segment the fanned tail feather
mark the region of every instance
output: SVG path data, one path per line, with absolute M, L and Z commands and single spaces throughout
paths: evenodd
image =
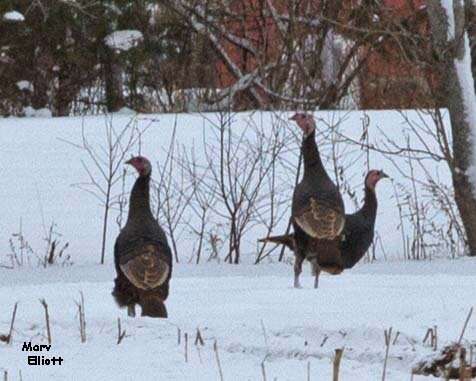
M 141 296 L 140 304 L 142 308 L 142 316 L 165 318 L 168 316 L 166 307 L 162 299 L 158 295 L 154 295 L 150 294 L 151 295 L 145 295 Z

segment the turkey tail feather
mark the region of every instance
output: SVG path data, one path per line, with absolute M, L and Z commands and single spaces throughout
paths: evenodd
M 309 261 L 316 257 L 318 263 L 321 270 L 335 275 L 341 273 L 344 269 L 342 258 L 339 245 L 340 240 L 312 240 L 312 245 L 306 257 Z
M 131 283 L 136 287 L 143 290 L 150 290 L 160 286 L 167 280 L 171 270 L 169 264 L 163 259 L 158 247 L 156 245 L 148 244 L 137 249 L 134 257 L 126 262 L 119 265 L 124 274 Z
M 284 245 L 293 251 L 295 250 L 295 245 L 294 234 L 284 234 L 286 235 L 275 236 L 271 236 L 264 238 L 258 240 L 258 242 L 264 242 L 262 243 L 269 242 Z
M 143 295 L 139 303 L 142 308 L 142 316 L 156 317 L 163 318 L 167 318 L 168 315 L 167 310 L 163 301 L 159 296 L 155 295 Z

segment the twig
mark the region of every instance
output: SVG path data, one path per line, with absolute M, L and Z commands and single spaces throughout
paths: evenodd
M 204 346 L 204 341 L 202 336 L 201 333 L 200 329 L 197 327 L 196 337 L 195 340 L 194 345 L 198 346 L 196 345 L 200 344 L 202 346 Z
M 263 333 L 264 337 L 265 345 L 268 349 L 269 348 L 268 345 L 268 338 L 266 330 L 263 319 L 260 320 Z
M 14 306 L 10 327 L 9 333 L 7 337 L 7 344 L 10 344 L 12 341 L 13 336 L 14 324 L 15 319 L 17 310 L 18 302 L 16 302 Z
M 307 381 L 311 381 L 311 376 L 310 365 L 310 361 L 308 361 L 307 364 Z
M 463 337 L 469 321 L 473 312 L 473 308 L 472 306 L 469 312 L 465 322 L 460 336 L 458 342 L 458 344 L 461 344 Z
M 344 349 L 342 348 L 340 349 L 336 349 L 335 351 L 335 355 L 333 363 L 333 381 L 338 381 L 339 379 L 339 374 L 340 364 Z
M 386 350 L 385 355 L 383 370 L 382 377 L 382 381 L 385 381 L 386 375 L 386 370 L 389 353 L 390 346 L 391 342 L 392 332 L 392 327 L 388 328 L 390 329 L 384 331 L 385 339 Z
M 267 381 L 266 371 L 265 366 L 265 364 L 264 359 L 261 363 L 261 367 L 263 379 L 263 381 Z
M 117 321 L 118 323 L 118 335 L 117 344 L 119 345 L 125 336 L 126 335 L 126 331 L 124 330 L 123 332 L 121 329 L 121 321 L 119 317 Z
M 329 337 L 328 335 L 325 335 L 320 345 L 320 347 L 323 347 L 327 341 Z
M 185 333 L 184 336 L 184 351 L 185 361 L 187 364 L 188 360 L 188 333 Z
M 80 292 L 80 302 L 76 302 L 77 307 L 78 305 L 79 323 L 80 335 L 81 341 L 82 343 L 86 342 L 86 328 L 85 315 L 84 300 L 84 296 L 82 292 Z
M 392 345 L 395 345 L 400 334 L 400 333 L 398 330 L 397 332 L 394 339 L 392 343 Z
M 45 299 L 41 299 L 40 302 L 43 305 L 45 312 L 46 327 L 47 333 L 48 344 L 51 344 L 52 340 L 51 336 L 50 321 L 48 309 L 48 306 Z
M 220 381 L 224 381 L 224 378 L 222 369 L 219 356 L 218 350 L 217 341 L 215 340 L 213 348 L 214 348 L 215 356 L 216 354 L 216 359 L 218 367 L 220 379 Z
M 204 364 L 203 363 L 201 355 L 200 346 L 196 345 L 198 346 L 195 346 L 196 350 L 197 350 L 200 363 L 200 364 Z
M 180 345 L 181 341 L 181 329 L 177 327 L 177 345 Z

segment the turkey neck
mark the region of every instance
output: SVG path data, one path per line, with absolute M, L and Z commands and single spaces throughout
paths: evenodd
M 138 220 L 143 221 L 145 217 L 152 217 L 152 213 L 150 209 L 150 174 L 144 176 L 139 176 L 136 181 L 132 189 L 130 199 L 130 204 L 128 218 L 127 223 Z
M 364 204 L 362 208 L 362 212 L 369 218 L 373 219 L 374 221 L 376 217 L 377 205 L 377 200 L 375 192 L 376 191 L 371 189 L 367 186 L 365 186 L 365 195 Z
M 328 179 L 329 178 L 321 160 L 315 138 L 315 129 L 310 135 L 304 138 L 301 148 L 301 151 L 303 155 L 304 165 L 304 176 L 316 175 L 320 177 L 323 176 Z

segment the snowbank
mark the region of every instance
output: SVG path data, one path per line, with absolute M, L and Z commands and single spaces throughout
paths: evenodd
M 141 32 L 137 30 L 119 30 L 121 31 L 116 31 L 110 34 L 105 38 L 105 42 L 110 48 L 119 50 L 123 51 L 127 51 L 136 46 L 143 40 L 143 36 Z
M 25 18 L 20 12 L 16 11 L 12 11 L 4 13 L 3 18 L 5 21 L 16 22 L 21 22 L 25 20 Z

